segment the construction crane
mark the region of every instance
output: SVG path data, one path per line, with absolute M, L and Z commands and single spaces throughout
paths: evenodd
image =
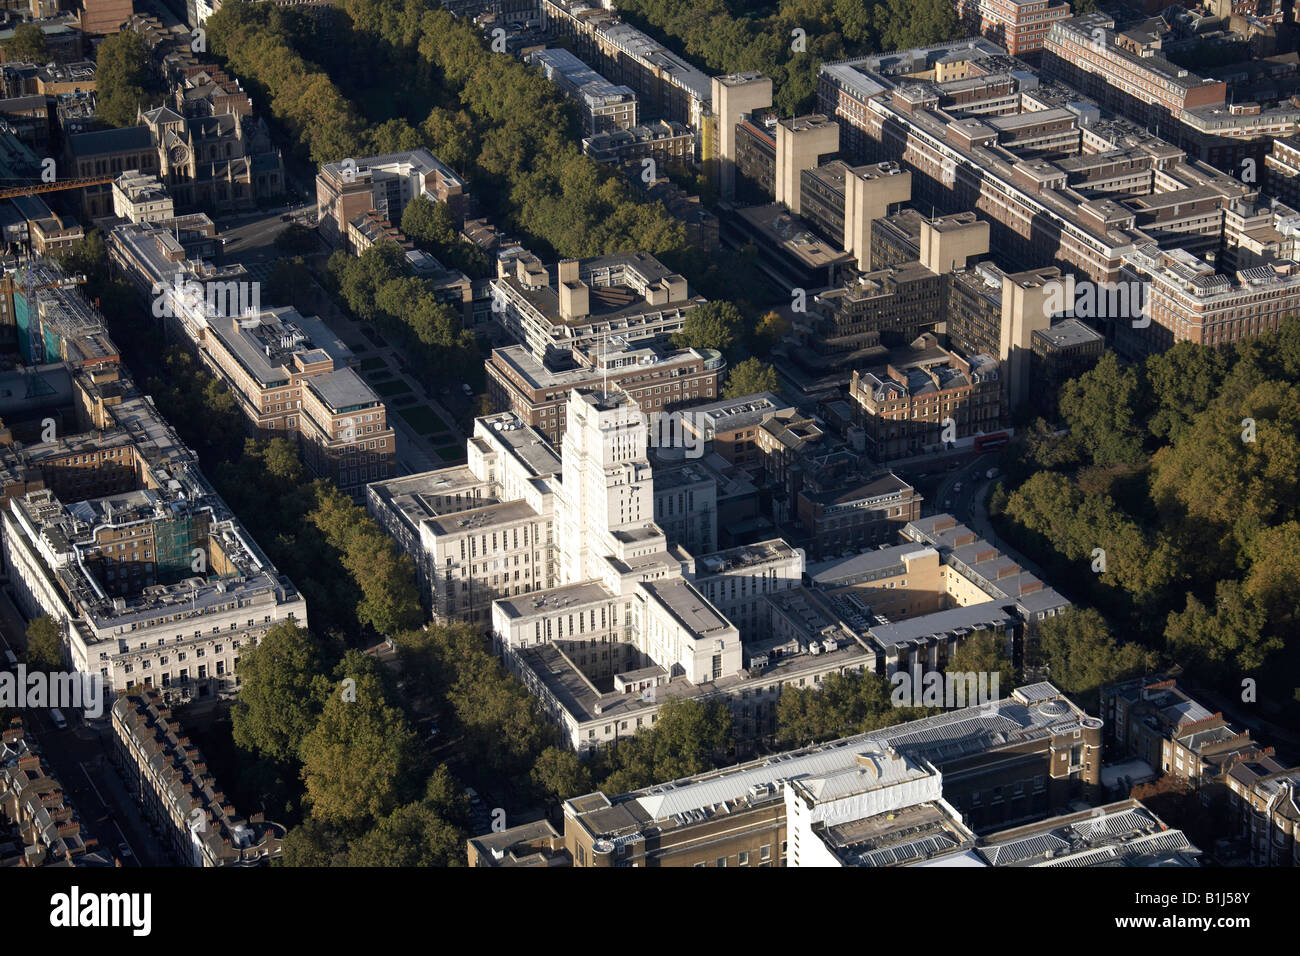
M 26 270 L 26 282 L 20 284 L 15 282 L 13 277 L 16 273 L 12 272 L 0 278 L 0 295 L 12 295 L 16 292 L 21 292 L 30 299 L 31 293 L 45 289 L 70 287 L 84 284 L 87 280 L 86 275 L 65 276 L 56 281 L 40 284 L 31 284 L 30 270 Z
M 110 175 L 95 176 L 67 179 L 59 179 L 49 182 L 28 182 L 23 185 L 13 186 L 0 186 L 0 200 L 23 196 L 111 183 L 115 177 Z

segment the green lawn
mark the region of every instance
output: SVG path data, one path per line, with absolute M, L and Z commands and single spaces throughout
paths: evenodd
M 436 452 L 444 461 L 452 461 L 461 460 L 466 458 L 466 454 L 464 445 L 458 444 L 450 444 L 434 448 Z
M 373 389 L 380 395 L 384 397 L 389 397 L 412 392 L 410 386 L 401 380 L 394 380 L 385 382 L 372 382 Z
M 387 364 L 384 358 L 377 356 L 373 356 L 362 361 L 359 366 L 361 371 L 372 371 L 378 369 L 387 369 Z
M 444 423 L 427 405 L 417 405 L 411 407 L 398 410 L 398 414 L 402 416 L 421 436 L 439 432 L 445 428 Z

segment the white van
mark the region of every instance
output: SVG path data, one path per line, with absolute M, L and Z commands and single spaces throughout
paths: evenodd
M 6 662 L 9 667 L 17 667 L 18 660 L 12 650 L 6 649 L 4 653 Z
M 62 713 L 58 708 L 50 708 L 50 714 L 52 722 L 57 729 L 66 729 L 68 725 L 66 719 Z

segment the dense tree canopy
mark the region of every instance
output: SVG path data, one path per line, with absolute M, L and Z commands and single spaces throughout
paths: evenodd
M 50 616 L 40 616 L 29 622 L 26 632 L 27 645 L 26 662 L 34 669 L 52 671 L 61 669 L 64 665 L 64 653 L 62 632 L 58 623 Z
M 819 688 L 784 688 L 777 702 L 777 740 L 785 746 L 799 746 L 873 730 L 925 716 L 929 712 L 925 708 L 910 706 L 895 706 L 890 681 L 884 676 L 860 670 L 846 674 L 830 674 L 821 683 Z
M 731 369 L 722 392 L 724 398 L 733 399 L 766 391 L 777 392 L 780 386 L 778 375 L 774 367 L 753 357 L 742 361 Z
M 691 309 L 684 318 L 682 330 L 674 336 L 674 344 L 681 348 L 712 349 L 727 353 L 739 340 L 743 331 L 743 318 L 735 306 L 729 302 L 720 300 L 709 302 Z
M 324 660 L 318 642 L 305 630 L 292 621 L 287 621 L 268 630 L 257 646 L 244 650 L 236 667 L 240 682 L 239 698 L 232 709 L 233 739 L 239 746 L 282 761 L 297 760 L 304 737 L 314 728 L 331 685 L 324 675 Z
M 141 34 L 125 30 L 106 37 L 97 49 L 96 88 L 97 92 L 96 119 L 116 127 L 132 126 L 136 124 L 139 110 L 150 107 L 148 88 L 151 55 L 148 46 Z
M 1034 656 L 1035 662 L 1048 666 L 1051 681 L 1095 713 L 1099 689 L 1105 684 L 1130 678 L 1153 670 L 1158 662 L 1156 654 L 1131 643 L 1121 644 L 1116 641 L 1102 616 L 1094 609 L 1069 609 L 1065 614 L 1044 620 L 1037 625 L 1038 648 Z
M 1114 625 L 1116 638 L 1165 655 L 1163 663 L 1187 666 L 1196 680 L 1228 689 L 1248 675 L 1259 680 L 1263 700 L 1291 702 L 1300 686 L 1300 638 L 1293 584 L 1300 569 L 1286 544 L 1300 528 L 1300 323 L 1290 317 L 1274 330 L 1222 350 L 1184 342 L 1139 364 L 1123 365 L 1109 352 L 1095 368 L 1063 386 L 1060 400 L 1061 430 L 1039 420 L 1019 435 L 1007 458 L 1007 488 L 996 509 L 1004 534 L 1041 562 L 1072 598 L 1096 605 Z M 1066 673 L 1079 671 L 1071 660 Z
M 8 62 L 25 62 L 39 64 L 48 63 L 47 46 L 44 32 L 39 23 L 29 21 L 18 24 L 11 39 L 5 45 L 4 54 Z
M 382 682 L 373 669 L 354 653 L 341 664 L 315 727 L 302 740 L 301 751 L 305 798 L 314 818 L 348 832 L 363 831 L 399 806 L 414 766 L 415 739 L 401 711 L 387 702 Z

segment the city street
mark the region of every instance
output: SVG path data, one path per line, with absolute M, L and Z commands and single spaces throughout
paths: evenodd
M 937 486 L 932 499 L 926 502 L 926 511 L 952 514 L 1004 554 L 1016 561 L 1021 567 L 1042 578 L 1042 570 L 1033 562 L 1028 560 L 997 535 L 988 516 L 986 504 L 989 489 L 998 478 L 987 478 L 988 471 L 998 466 L 1001 451 L 978 454 L 969 452 L 943 457 L 934 455 L 890 464 L 905 479 L 928 478 L 942 471 L 944 476 Z M 961 491 L 955 490 L 960 483 Z
M 19 711 L 27 732 L 39 747 L 47 771 L 59 781 L 79 815 L 87 836 L 98 840 L 102 851 L 111 857 L 119 857 L 124 866 L 169 865 L 168 855 L 143 819 L 140 811 L 108 759 L 112 744 L 110 700 L 104 700 L 104 714 L 92 724 L 83 720 L 80 713 L 71 708 L 62 710 L 69 726 L 62 730 L 55 727 L 46 708 L 26 708 Z M 6 592 L 0 589 L 0 641 L 21 658 L 25 650 L 24 621 Z M 130 849 L 130 855 L 119 853 L 121 844 Z

